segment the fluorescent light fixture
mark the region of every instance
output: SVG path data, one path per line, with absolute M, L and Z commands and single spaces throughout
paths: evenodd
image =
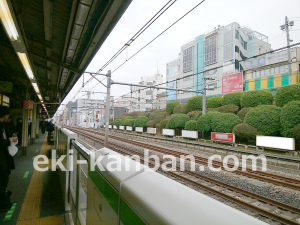
M 37 83 L 32 83 L 32 85 L 34 89 L 37 94 L 40 94 L 40 91 L 38 86 Z
M 13 41 L 17 41 L 19 37 L 19 35 L 17 31 L 16 26 L 15 26 L 13 18 L 6 0 L 0 0 L 0 18 L 10 39 Z
M 43 102 L 43 100 L 41 94 L 39 94 L 37 95 L 41 102 Z
M 26 72 L 29 78 L 32 80 L 34 79 L 34 77 L 29 61 L 27 57 L 26 53 L 17 52 L 18 56 L 19 57 Z

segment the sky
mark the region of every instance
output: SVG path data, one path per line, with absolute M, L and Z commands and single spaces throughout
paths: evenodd
M 239 23 L 242 27 L 246 26 L 267 36 L 273 50 L 287 45 L 286 36 L 285 31 L 280 31 L 280 25 L 283 25 L 285 21 L 285 16 L 294 21 L 294 25 L 290 31 L 291 44 L 300 42 L 300 0 L 294 0 L 277 1 L 271 0 L 205 0 L 203 3 L 176 24 L 162 35 L 112 74 L 112 80 L 127 83 L 138 83 L 143 76 L 153 76 L 159 70 L 164 77 L 164 82 L 166 78 L 166 64 L 171 61 L 177 58 L 180 51 L 180 47 L 200 35 L 212 31 L 214 27 L 227 25 L 233 22 Z M 145 24 L 170 0 L 133 0 L 132 2 L 91 62 L 86 70 L 90 72 L 96 72 Z M 121 55 L 105 68 L 102 72 L 105 73 L 109 70 L 113 71 L 120 65 L 136 52 L 200 2 L 200 0 L 178 0 L 140 36 Z M 64 100 L 59 110 L 63 109 L 64 105 L 70 101 L 81 97 L 86 98 L 86 93 L 80 92 L 74 97 L 82 85 L 83 81 L 83 77 L 81 77 Z M 130 92 L 129 86 L 112 85 L 111 94 L 115 99 Z M 106 92 L 106 88 L 99 83 L 92 91 L 99 92 Z M 95 79 L 85 86 L 85 90 L 89 90 L 98 83 Z M 95 93 L 90 97 L 94 99 L 104 99 L 104 95 Z M 85 75 L 84 80 L 90 79 L 90 75 Z

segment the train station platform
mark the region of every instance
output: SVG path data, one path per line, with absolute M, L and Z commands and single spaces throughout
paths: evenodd
M 35 140 L 35 143 L 28 146 L 26 156 L 22 156 L 20 150 L 14 158 L 15 162 L 15 170 L 12 171 L 7 189 L 8 190 L 12 191 L 11 201 L 13 204 L 12 208 L 8 211 L 0 214 L 0 224 L 9 225 L 13 224 L 22 225 L 44 225 L 48 224 L 55 225 L 65 224 L 64 214 L 65 212 L 62 198 L 60 182 L 58 174 L 58 171 L 48 170 L 44 172 L 40 172 L 34 169 L 33 162 L 34 157 L 38 155 L 45 155 L 49 158 L 53 145 L 47 142 L 47 135 L 40 135 L 40 137 Z

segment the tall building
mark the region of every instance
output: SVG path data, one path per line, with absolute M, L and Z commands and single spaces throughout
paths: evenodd
M 258 90 L 263 89 L 269 89 L 275 93 L 277 88 L 288 85 L 293 84 L 299 83 L 300 57 L 300 47 L 296 47 L 291 49 L 291 66 L 292 74 L 289 74 L 288 59 L 288 51 L 284 50 L 277 52 L 261 56 L 256 58 L 250 59 L 246 61 L 245 70 L 245 80 L 244 91 Z
M 271 46 L 268 42 L 268 37 L 247 27 L 241 27 L 238 23 L 234 22 L 226 26 L 221 26 L 215 27 L 212 31 L 197 37 L 181 46 L 178 58 L 168 63 L 167 64 L 167 75 L 168 87 L 172 87 L 182 89 L 199 91 L 203 90 L 203 76 L 215 79 L 207 81 L 207 87 L 212 90 L 207 91 L 207 95 L 219 95 L 241 90 L 243 90 L 243 74 L 238 74 L 245 70 L 245 62 L 237 62 L 240 60 L 260 54 L 271 50 Z M 186 102 L 189 98 L 198 94 L 198 93 L 172 91 L 168 90 L 168 101 L 175 100 Z
M 149 88 L 139 87 L 138 87 L 134 90 L 136 91 L 137 103 L 136 110 L 134 111 L 149 111 L 154 108 L 155 108 L 154 103 L 155 105 L 154 100 L 156 99 L 158 94 L 159 94 L 164 91 L 159 89 L 154 89 L 150 90 Z M 163 75 L 159 73 L 159 71 L 156 72 L 158 73 L 153 76 L 145 77 L 140 78 L 142 79 L 139 83 L 139 84 L 144 85 L 157 85 L 163 83 Z

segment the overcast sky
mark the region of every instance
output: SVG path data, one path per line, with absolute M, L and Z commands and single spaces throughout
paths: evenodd
M 300 5 L 300 0 L 253 0 L 249 1 L 243 0 L 207 0 L 170 29 L 151 44 L 112 74 L 112 79 L 116 81 L 130 83 L 138 83 L 142 76 L 153 76 L 158 69 L 166 80 L 166 63 L 177 58 L 180 51 L 180 46 L 200 35 L 208 32 L 219 25 L 227 25 L 233 22 L 239 23 L 242 27 L 246 26 L 267 36 L 273 50 L 287 45 L 285 32 L 281 31 L 279 26 L 284 24 L 285 16 L 296 22 L 290 33 L 290 38 L 294 41 L 290 44 L 300 42 L 300 15 L 299 11 Z M 86 71 L 96 72 L 159 10 L 169 1 L 167 0 L 133 0 L 131 4 L 98 52 L 88 67 Z M 136 39 L 128 49 L 128 58 L 151 40 L 201 1 L 199 0 L 177 0 L 163 15 L 140 36 Z M 120 56 L 109 65 L 103 72 L 112 71 L 126 60 L 126 52 L 123 52 Z M 116 98 L 129 92 L 129 87 L 116 85 L 113 85 L 111 95 Z M 82 76 L 62 103 L 65 104 L 71 100 L 82 85 Z M 105 92 L 106 88 L 99 84 L 92 90 Z M 85 87 L 87 91 L 98 82 L 94 80 Z M 90 97 L 104 99 L 104 95 L 99 94 L 95 94 Z M 75 98 L 79 98 L 85 94 L 81 92 Z M 85 81 L 91 76 L 85 75 Z

